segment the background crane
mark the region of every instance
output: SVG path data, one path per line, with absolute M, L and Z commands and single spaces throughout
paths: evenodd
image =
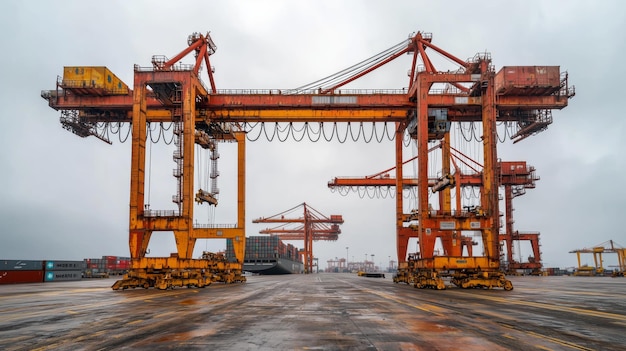
M 601 243 L 590 248 L 579 249 L 570 251 L 570 253 L 576 253 L 577 256 L 578 266 L 574 274 L 577 275 L 591 276 L 596 275 L 603 275 L 605 270 L 604 265 L 603 254 L 608 253 L 616 253 L 618 260 L 618 270 L 613 272 L 613 276 L 624 276 L 626 273 L 626 249 L 612 240 L 608 240 L 608 241 Z M 593 254 L 594 266 L 589 266 L 585 264 L 581 264 L 581 254 L 588 253 Z
M 539 233 L 518 232 L 513 230 L 513 215 L 512 198 L 525 194 L 525 189 L 536 187 L 534 182 L 540 179 L 535 174 L 534 167 L 526 165 L 525 161 L 498 161 L 497 166 L 500 189 L 504 191 L 507 223 L 504 233 L 500 233 L 499 238 L 501 244 L 506 246 L 506 258 L 502 267 L 509 273 L 517 273 L 517 270 L 531 270 L 536 273 L 542 269 L 541 254 L 539 247 Z M 432 178 L 428 181 L 430 186 L 440 188 L 448 186 L 455 186 L 459 194 L 461 187 L 482 186 L 482 165 L 455 150 L 451 157 L 456 168 L 451 177 L 443 178 Z M 396 168 L 392 167 L 383 171 L 364 177 L 336 177 L 328 182 L 328 187 L 346 195 L 350 190 L 361 193 L 367 191 L 361 188 L 391 188 L 396 186 L 396 179 L 389 174 Z M 451 240 L 440 231 L 437 235 L 443 249 L 443 255 L 473 256 L 472 246 L 476 244 L 472 237 L 464 235 L 457 236 Z M 514 244 L 523 241 L 530 242 L 533 254 L 527 262 L 514 259 Z M 403 188 L 413 193 L 418 183 L 417 178 L 406 177 L 402 180 Z M 463 208 L 467 211 L 480 211 L 475 206 L 461 205 L 461 196 L 456 196 L 457 208 Z M 471 173 L 465 173 L 458 167 L 457 163 L 471 164 L 475 166 Z M 410 213 L 405 213 L 405 222 L 409 222 L 415 217 L 417 210 Z M 402 163 L 407 164 L 418 157 L 414 157 Z M 438 145 L 430 149 L 431 153 L 441 146 Z M 440 204 L 443 196 L 439 197 Z
M 309 273 L 313 272 L 313 241 L 336 241 L 341 232 L 339 225 L 344 223 L 342 215 L 331 215 L 328 217 L 305 203 L 303 203 L 290 209 L 269 217 L 264 217 L 253 220 L 253 223 L 283 223 L 277 227 L 260 230 L 259 233 L 264 234 L 276 235 L 285 240 L 304 240 L 304 245 L 305 273 Z M 303 216 L 296 218 L 284 217 L 296 211 L 301 209 Z

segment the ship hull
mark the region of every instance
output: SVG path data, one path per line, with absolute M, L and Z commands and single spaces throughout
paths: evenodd
M 283 259 L 267 259 L 265 260 L 245 260 L 244 263 L 243 270 L 249 272 L 264 275 L 296 274 L 303 272 L 303 264 L 300 262 Z

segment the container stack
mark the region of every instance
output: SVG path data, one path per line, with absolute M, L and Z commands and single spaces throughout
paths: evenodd
M 130 268 L 130 257 L 110 256 L 103 256 L 103 259 L 105 262 L 107 272 L 112 275 L 121 275 L 126 273 Z
M 85 259 L 81 261 L 31 260 L 0 260 L 0 284 L 53 282 L 58 281 L 73 281 L 80 280 L 85 277 L 107 277 L 110 275 L 124 275 L 130 268 L 130 257 L 110 256 L 102 256 L 102 258 Z
M 551 94 L 561 89 L 560 70 L 560 66 L 505 66 L 495 75 L 495 89 L 497 94 L 512 94 L 533 95 Z
M 44 261 L 44 282 L 68 281 L 72 281 L 81 280 L 82 276 L 85 266 L 83 261 L 53 261 Z
M 244 261 L 250 261 L 272 259 L 287 259 L 295 261 L 299 261 L 298 248 L 293 246 L 292 244 L 286 244 L 277 236 L 252 236 L 246 238 L 245 256 Z M 232 239 L 227 239 L 226 256 L 229 261 L 235 261 Z
M 126 273 L 130 268 L 130 257 L 112 256 L 102 256 L 102 258 L 90 258 L 84 259 L 85 270 L 92 274 L 96 275 L 100 274 L 115 275 L 122 275 Z
M 39 283 L 43 282 L 44 272 L 43 267 L 44 261 L 18 260 L 0 260 L 0 284 L 31 283 Z

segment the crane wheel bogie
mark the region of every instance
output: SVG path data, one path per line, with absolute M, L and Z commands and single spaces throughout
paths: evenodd
M 415 288 L 423 289 L 424 288 L 430 288 L 438 290 L 443 290 L 446 288 L 445 283 L 442 278 L 435 274 L 431 274 L 425 275 L 421 274 L 413 278 Z
M 475 288 L 484 288 L 488 289 L 497 288 L 502 288 L 506 291 L 510 291 L 513 290 L 513 285 L 511 281 L 505 278 L 505 274 L 498 272 L 480 272 L 476 273 L 458 273 L 453 276 L 451 280 L 452 283 L 457 286 L 464 289 Z
M 162 290 L 172 289 L 176 287 L 199 288 L 203 288 L 215 282 L 221 282 L 229 284 L 237 282 L 245 282 L 246 280 L 241 271 L 213 269 L 209 270 L 203 269 L 164 269 L 156 271 L 144 269 L 131 269 L 122 280 L 117 281 L 112 287 L 113 290 L 124 290 L 130 288 L 142 288 L 146 289 L 153 287 Z

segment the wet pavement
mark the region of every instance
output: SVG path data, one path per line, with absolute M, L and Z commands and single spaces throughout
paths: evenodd
M 217 283 L 202 289 L 181 288 L 170 290 L 142 289 L 115 291 L 109 289 L 116 279 L 34 284 L 0 285 L 0 350 L 362 350 L 626 350 L 626 278 L 594 277 L 510 277 L 515 287 L 514 291 L 452 288 L 445 290 L 416 289 L 406 284 L 394 284 L 389 274 L 385 279 L 360 277 L 355 274 L 313 274 L 309 275 L 259 276 L 248 277 L 248 283 L 227 285 Z

